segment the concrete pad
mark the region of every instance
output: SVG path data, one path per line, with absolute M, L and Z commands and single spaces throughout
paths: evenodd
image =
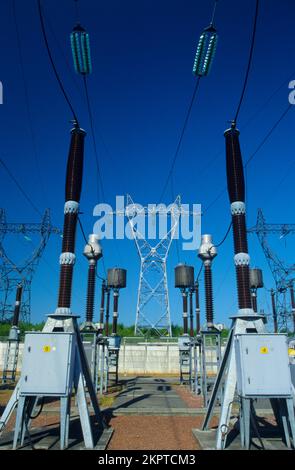
M 205 431 L 198 429 L 192 429 L 193 435 L 199 443 L 202 450 L 216 450 L 215 446 L 216 444 L 216 429 Z M 289 450 L 285 444 L 280 437 L 274 438 L 266 438 L 262 437 L 262 439 L 265 450 Z M 240 435 L 233 431 L 229 435 L 227 439 L 227 447 L 223 450 L 237 450 L 239 451 L 247 449 L 241 448 Z M 252 438 L 252 442 L 250 450 L 261 450 L 261 444 L 257 438 Z
M 59 433 L 59 426 L 44 431 L 44 428 L 33 429 L 30 435 L 33 446 L 36 450 L 60 450 Z M 103 430 L 103 432 L 98 436 L 94 436 L 96 443 L 94 449 L 86 449 L 83 440 L 79 438 L 69 438 L 69 443 L 68 450 L 106 450 L 113 433 L 113 428 L 110 427 Z M 0 450 L 12 450 L 13 436 L 13 432 L 9 432 L 5 437 L 4 441 L 0 443 Z M 31 446 L 27 438 L 25 444 L 20 450 L 32 450 Z

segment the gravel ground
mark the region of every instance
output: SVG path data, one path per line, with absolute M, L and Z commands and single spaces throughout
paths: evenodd
M 190 408 L 203 408 L 203 397 L 200 395 L 194 395 L 186 386 L 182 386 L 178 385 L 173 387 L 175 388 L 174 389 L 187 405 Z
M 114 433 L 108 447 L 108 450 L 198 450 L 199 448 L 196 440 L 192 434 L 192 429 L 200 426 L 202 422 L 202 417 L 144 416 L 119 416 L 111 419 L 110 424 L 114 429 Z

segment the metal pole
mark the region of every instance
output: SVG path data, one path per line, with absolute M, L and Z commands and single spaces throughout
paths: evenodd
M 272 310 L 273 316 L 274 328 L 274 332 L 277 333 L 278 331 L 277 315 L 275 299 L 275 292 L 272 288 L 271 290 L 271 294 Z
M 195 286 L 195 300 L 196 308 L 195 306 L 196 318 L 196 334 L 199 334 L 200 330 L 200 312 L 199 293 L 199 285 L 198 281 L 196 281 Z
M 258 308 L 257 305 L 257 291 L 256 289 L 252 289 L 251 295 L 252 301 L 252 307 L 255 313 L 257 313 Z
M 193 316 L 193 295 L 194 289 L 192 288 L 191 287 L 189 292 L 190 308 L 190 337 L 194 337 L 194 333 Z
M 118 311 L 118 305 L 119 291 L 118 289 L 114 289 L 113 298 L 113 316 L 112 333 L 113 335 L 117 335 L 117 329 Z
M 183 332 L 184 334 L 188 334 L 188 307 L 187 296 L 187 292 L 184 288 L 182 292 L 183 304 Z
M 102 281 L 101 292 L 101 298 L 100 311 L 99 330 L 98 332 L 101 334 L 103 333 L 104 325 L 104 316 L 105 302 L 106 284 L 104 280 Z
M 106 304 L 106 318 L 105 331 L 105 335 L 108 336 L 109 336 L 109 319 L 110 301 L 110 289 L 108 288 L 106 288 L 107 297 Z

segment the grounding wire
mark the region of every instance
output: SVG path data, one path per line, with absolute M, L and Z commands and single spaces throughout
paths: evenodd
M 49 44 L 47 37 L 44 20 L 44 15 L 42 11 L 41 0 L 38 0 L 38 10 L 42 33 L 46 48 L 50 62 L 61 91 L 69 107 L 74 119 L 78 126 L 79 126 L 78 119 L 72 104 L 66 92 L 56 67 L 52 56 Z
M 259 6 L 259 0 L 256 0 L 256 4 L 255 11 L 253 29 L 251 43 L 250 50 L 247 67 L 243 86 L 240 98 L 234 119 L 234 123 L 236 123 L 238 118 L 239 113 L 241 108 L 245 93 L 248 81 L 249 75 L 250 70 L 252 62 L 254 48 L 256 35 L 256 30 L 258 14 Z

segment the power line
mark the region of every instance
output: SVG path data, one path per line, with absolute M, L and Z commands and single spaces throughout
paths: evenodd
M 185 131 L 186 130 L 189 119 L 194 102 L 199 87 L 200 79 L 202 77 L 199 76 L 196 82 L 189 105 L 188 109 L 187 110 L 184 122 L 180 136 L 178 142 L 174 156 L 172 160 L 171 166 L 165 183 L 160 197 L 159 200 L 162 201 L 162 199 L 166 191 L 168 184 L 173 172 L 174 168 L 179 152 Z
M 88 88 L 86 78 L 84 74 L 83 76 L 83 80 L 85 91 L 87 107 L 89 117 L 91 132 L 93 143 L 94 152 L 96 165 L 96 168 L 98 179 L 100 183 L 102 196 L 104 201 L 106 201 L 103 182 L 100 167 L 98 154 L 94 128 L 93 116 L 90 102 Z M 99 187 L 97 182 L 97 195 L 99 201 Z
M 248 159 L 245 164 L 244 166 L 247 167 L 248 165 L 252 160 L 265 143 L 276 128 L 286 115 L 292 107 L 294 105 L 289 104 L 288 107 L 287 107 L 279 118 L 271 128 L 264 138 L 253 153 Z
M 30 135 L 32 143 L 34 159 L 36 168 L 39 178 L 39 183 L 41 187 L 41 190 L 43 193 L 44 200 L 47 201 L 47 195 L 45 192 L 45 186 L 43 177 L 41 172 L 38 152 L 37 149 L 35 136 L 32 119 L 32 116 L 30 108 L 30 104 L 28 88 L 25 73 L 24 63 L 22 51 L 20 33 L 18 25 L 16 9 L 15 0 L 13 0 L 12 5 L 12 11 L 16 34 L 17 46 L 19 58 L 19 61 L 24 90 L 26 110 L 28 119 Z
M 43 215 L 36 205 L 34 203 L 30 197 L 22 187 L 18 181 L 16 179 L 7 166 L 4 161 L 0 157 L 0 163 L 3 167 L 9 176 L 15 184 L 27 201 L 36 212 L 42 217 L 43 217 Z
M 234 120 L 234 123 L 236 123 L 240 110 L 243 100 L 247 85 L 248 81 L 249 74 L 252 61 L 253 54 L 255 42 L 258 13 L 259 5 L 259 0 L 256 0 L 256 4 L 255 11 L 253 29 L 251 43 L 250 52 L 247 67 L 243 86 L 240 98 L 236 112 Z
M 70 109 L 74 119 L 77 124 L 78 125 L 79 125 L 77 116 L 72 105 L 70 100 L 66 92 L 61 79 L 59 75 L 53 59 L 48 41 L 44 22 L 44 16 L 42 12 L 41 1 L 42 0 L 38 0 L 38 8 L 41 27 L 42 32 L 49 59 L 53 70 L 61 91 Z
M 220 246 L 224 243 L 228 236 L 232 227 L 232 221 L 231 221 L 227 230 L 223 238 L 219 243 L 214 245 L 216 248 Z
M 244 165 L 244 168 L 248 168 L 247 167 L 264 145 L 270 137 L 274 131 L 287 114 L 293 105 L 289 104 L 288 106 L 273 125 L 257 147 L 255 151 L 249 157 Z M 223 195 L 226 191 L 225 187 L 217 196 L 205 209 L 203 213 L 203 214 L 207 212 Z

